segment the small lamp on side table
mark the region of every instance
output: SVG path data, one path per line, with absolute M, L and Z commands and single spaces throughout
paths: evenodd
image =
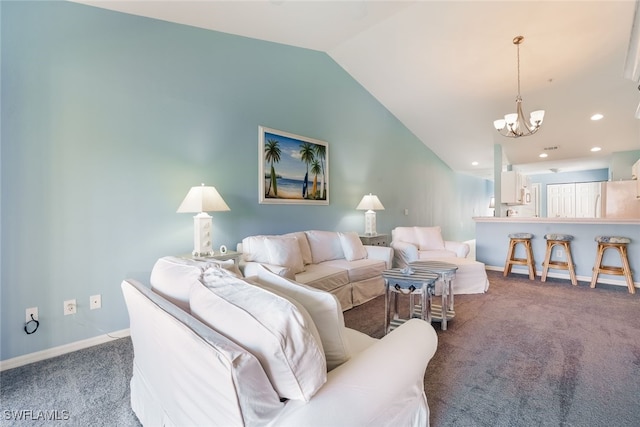
M 377 234 L 376 229 L 376 215 L 375 210 L 384 210 L 384 207 L 376 195 L 369 194 L 364 196 L 358 205 L 356 209 L 359 210 L 366 210 L 365 215 L 365 235 L 370 236 L 374 236 Z
M 212 240 L 212 217 L 206 212 L 219 211 L 229 211 L 230 209 L 218 192 L 213 186 L 206 186 L 202 183 L 201 186 L 191 188 L 176 212 L 181 213 L 198 213 L 194 217 L 194 249 L 192 254 L 195 256 L 209 256 L 213 255 Z

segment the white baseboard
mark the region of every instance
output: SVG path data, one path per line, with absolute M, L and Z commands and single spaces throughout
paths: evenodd
M 121 330 L 83 340 L 44 350 L 5 360 L 0 362 L 0 372 L 6 370 L 51 358 L 111 341 L 114 339 L 124 338 L 130 335 L 129 328 Z
M 627 288 L 626 280 L 609 279 L 599 276 L 597 284 L 607 284 L 619 286 Z M 570 280 L 570 277 L 568 273 L 551 272 L 550 270 L 546 277 Z M 522 268 L 512 267 L 511 273 L 514 274 L 528 275 L 528 268 Z M 501 266 L 485 266 L 486 271 L 487 270 L 503 272 L 505 267 Z M 592 277 L 590 276 L 586 276 L 576 275 L 576 280 L 591 283 Z M 640 282 L 634 282 L 635 288 L 640 288 Z M 536 271 L 536 276 L 540 277 L 542 273 L 541 271 Z

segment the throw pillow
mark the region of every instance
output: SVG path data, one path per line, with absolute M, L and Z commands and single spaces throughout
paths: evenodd
M 311 230 L 305 232 L 310 246 L 313 264 L 317 264 L 325 261 L 345 258 L 340 240 L 336 232 Z
M 329 371 L 349 360 L 351 352 L 345 334 L 345 327 L 342 309 L 338 300 L 333 294 L 298 283 L 291 281 L 272 272 L 264 266 L 259 266 L 256 285 L 271 291 L 277 291 L 298 301 L 309 313 L 319 333 L 326 359 L 327 368 Z
M 420 250 L 444 250 L 445 248 L 444 241 L 442 237 L 440 225 L 433 227 L 415 227 L 418 238 Z
M 326 364 L 322 347 L 319 337 L 314 337 L 315 326 L 308 313 L 304 316 L 302 307 L 297 307 L 288 300 L 218 270 L 207 270 L 203 278 L 206 286 L 199 282 L 193 282 L 189 299 L 192 314 L 199 319 L 252 353 L 261 363 L 274 388 L 282 398 L 308 401 L 326 381 Z
M 302 256 L 303 262 L 306 265 L 312 263 L 312 259 L 311 250 L 305 233 L 301 231 L 302 232 L 296 232 L 290 233 L 283 235 L 288 237 L 292 236 L 297 239 L 300 247 L 300 252 Z
M 338 233 L 346 261 L 351 261 L 363 259 L 367 257 L 367 251 L 359 237 L 356 232 L 350 232 L 344 233 L 340 232 Z
M 396 227 L 393 231 L 393 240 L 398 241 L 410 243 L 419 246 L 419 242 L 417 234 L 415 228 L 417 227 Z
M 190 285 L 193 280 L 201 280 L 204 271 L 213 266 L 224 268 L 229 270 L 239 277 L 243 277 L 234 260 L 223 261 L 211 260 L 201 261 L 170 256 L 159 258 L 155 264 L 151 272 L 150 279 L 150 283 L 153 290 L 184 310 L 189 312 L 189 299 Z
M 282 237 L 272 238 L 268 237 L 264 239 L 269 259 L 269 264 L 287 267 L 292 273 L 296 274 L 304 271 L 304 265 L 300 251 L 298 240 L 294 237 Z

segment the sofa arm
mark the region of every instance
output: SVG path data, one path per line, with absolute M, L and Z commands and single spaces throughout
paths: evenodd
M 456 256 L 460 258 L 466 258 L 470 251 L 470 247 L 467 243 L 461 242 L 449 241 L 445 241 L 445 249 L 456 253 Z
M 393 259 L 393 251 L 390 247 L 380 246 L 364 245 L 367 252 L 367 258 L 385 261 L 387 269 L 391 268 Z
M 259 266 L 262 266 L 268 269 L 272 272 L 280 276 L 293 280 L 295 280 L 295 275 L 292 270 L 286 267 L 269 264 L 254 262 L 240 262 L 240 268 L 242 272 L 244 277 L 258 276 Z
M 394 253 L 393 258 L 393 266 L 403 268 L 407 266 L 411 262 L 418 261 L 418 250 L 417 246 L 411 243 L 399 241 L 392 241 L 391 244 Z
M 427 365 L 437 349 L 437 334 L 431 325 L 419 319 L 411 319 L 377 342 L 328 374 L 327 383 L 307 402 L 289 400 L 280 414 L 270 425 L 276 426 L 319 426 L 418 425 L 425 426 L 429 424 L 429 411 L 424 393 L 424 377 Z

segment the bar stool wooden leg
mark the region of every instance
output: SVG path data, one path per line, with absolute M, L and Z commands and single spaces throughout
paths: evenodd
M 548 274 L 549 266 L 550 261 L 552 252 L 553 244 L 551 241 L 547 240 L 545 258 L 543 262 L 543 271 L 541 276 L 541 280 L 542 282 L 546 282 L 547 274 Z
M 503 277 L 505 277 L 509 274 L 511 273 L 512 265 L 510 261 L 513 259 L 513 254 L 515 250 L 516 241 L 512 239 L 510 239 L 510 243 L 507 255 L 507 259 L 504 271 L 503 272 Z
M 633 281 L 631 270 L 628 259 L 627 252 L 627 245 L 620 245 L 619 249 L 621 256 L 623 273 L 625 277 L 628 288 L 630 294 L 635 294 L 635 287 Z
M 575 271 L 575 267 L 574 265 L 569 242 L 564 242 L 565 251 L 566 255 L 571 282 L 573 286 L 577 286 L 577 280 Z
M 594 265 L 592 278 L 590 286 L 590 288 L 594 288 L 596 287 L 596 283 L 598 278 L 601 266 L 603 256 L 605 248 L 602 244 L 598 244 L 597 251 L 596 260 Z
M 536 273 L 531 242 L 530 240 L 526 240 L 525 243 L 526 250 L 528 263 L 527 262 L 529 273 L 529 279 L 531 280 L 535 280 Z

